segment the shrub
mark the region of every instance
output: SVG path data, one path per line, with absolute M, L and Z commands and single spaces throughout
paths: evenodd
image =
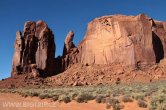
M 49 98 L 49 95 L 47 94 L 40 94 L 39 97 L 40 99 L 44 99 Z
M 71 102 L 71 101 L 70 97 L 64 95 L 63 97 L 62 95 L 59 101 L 61 102 L 61 101 L 65 103 L 67 103 Z
M 157 110 L 166 110 L 166 103 L 162 104 L 159 104 L 157 108 Z
M 105 107 L 108 109 L 112 108 L 111 107 L 112 105 L 113 110 L 120 110 L 124 108 L 124 106 L 120 104 L 119 100 L 114 98 L 108 98 L 106 101 L 107 106 Z
M 29 92 L 25 91 L 19 92 L 21 95 L 24 94 L 26 94 L 27 96 L 31 96 L 32 97 L 37 96 L 35 97 L 39 96 L 39 93 L 32 91 L 27 91 Z
M 137 100 L 144 100 L 145 94 L 141 93 L 137 93 L 133 94 L 132 98 L 136 99 Z
M 105 96 L 100 95 L 98 96 L 97 96 L 95 100 L 96 100 L 97 103 L 105 103 Z
M 133 102 L 133 101 L 130 96 L 126 95 L 122 97 L 122 101 L 125 102 Z
M 141 100 L 138 100 L 138 106 L 143 108 L 147 108 L 147 103 L 146 105 L 145 101 Z
M 157 109 L 157 105 L 158 105 L 156 101 L 157 100 L 151 100 L 150 105 L 150 110 L 156 110 Z
M 166 110 L 166 96 L 163 92 L 162 94 L 161 91 L 156 94 L 153 95 L 155 96 L 152 96 L 150 104 L 150 109 L 153 110 L 157 110 L 155 109 L 160 110 Z
M 114 110 L 120 110 L 118 104 L 119 104 L 119 100 L 117 99 L 112 98 L 108 98 L 107 100 L 106 98 L 106 104 L 107 104 L 106 108 L 109 109 L 112 105 L 113 109 Z
M 86 94 L 83 94 L 79 95 L 77 98 L 76 96 L 76 101 L 80 103 L 87 102 L 87 101 L 95 99 L 96 98 L 92 95 Z
M 27 96 L 28 98 L 28 94 L 26 93 L 22 93 L 21 96 L 26 98 Z
M 68 94 L 70 95 L 72 100 L 74 100 L 78 95 L 78 93 L 70 93 L 72 94 Z
M 31 94 L 33 94 L 30 96 L 38 96 L 40 94 L 36 92 L 32 92 Z
M 72 102 L 71 101 L 69 97 L 68 97 L 66 97 L 62 100 L 66 103 Z
M 113 110 L 120 110 L 124 108 L 124 105 L 119 104 L 115 104 L 113 107 Z
M 59 97 L 59 96 L 56 95 L 52 97 L 53 101 L 57 101 Z
M 118 101 L 120 100 L 113 98 L 108 98 L 106 101 L 106 103 L 113 106 L 114 105 L 120 102 Z

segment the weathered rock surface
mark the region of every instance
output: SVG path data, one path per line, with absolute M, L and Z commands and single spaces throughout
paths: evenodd
M 156 55 L 156 62 L 159 62 L 160 60 L 161 59 L 166 58 L 166 41 L 165 43 L 166 39 L 166 27 L 165 29 L 166 25 L 165 25 L 166 23 L 164 22 L 154 21 L 152 29 L 152 31 L 153 37 L 152 35 L 153 43 L 153 48 Z
M 161 22 L 158 23 L 153 21 L 154 20 L 150 18 L 143 14 L 136 16 L 115 15 L 113 16 L 105 16 L 98 18 L 94 19 L 93 21 L 88 24 L 88 27 L 87 32 L 83 40 L 79 45 L 79 51 L 80 51 L 79 55 L 80 61 L 81 63 L 90 65 L 97 64 L 109 64 L 118 63 L 123 65 L 137 67 L 137 66 L 153 64 L 157 63 L 162 59 L 163 59 L 165 54 L 163 52 L 165 49 L 165 45 L 164 38 L 166 38 L 164 27 L 163 23 Z M 158 30 L 155 33 L 154 30 Z
M 13 59 L 12 63 L 13 61 L 12 70 L 12 76 L 20 73 L 18 72 L 21 72 L 21 64 L 22 60 L 23 46 L 23 41 L 22 36 L 20 31 L 17 31 L 16 34 L 16 38 L 14 46 L 15 51 L 14 54 Z
M 39 70 L 41 75 L 45 75 L 48 76 L 54 73 L 54 61 L 55 49 L 54 36 L 52 32 L 44 21 L 39 21 L 36 23 L 32 21 L 29 21 L 25 23 L 24 28 L 23 36 L 21 36 L 21 32 L 17 32 L 16 35 L 16 39 L 14 48 L 15 48 L 12 65 L 13 66 L 12 71 L 12 76 L 23 73 L 29 73 L 33 71 L 33 69 L 31 65 L 36 64 L 37 68 L 37 70 Z
M 77 48 L 76 47 L 73 42 L 74 34 L 73 30 L 72 32 L 71 30 L 66 37 L 64 45 L 63 53 L 63 57 L 64 56 L 71 52 L 73 48 Z
M 64 45 L 63 53 L 62 58 L 62 71 L 66 70 L 67 68 L 74 64 L 78 63 L 77 54 L 78 54 L 78 50 L 76 46 L 74 45 L 73 40 L 74 36 L 74 32 L 72 31 L 70 31 L 66 37 Z
M 166 61 L 162 59 L 158 66 L 158 64 L 150 66 L 146 66 L 145 68 L 138 69 L 134 69 L 130 67 L 123 66 L 118 64 L 116 65 L 96 65 L 84 66 L 80 64 L 76 64 L 72 65 L 72 67 L 68 69 L 64 72 L 60 74 L 50 77 L 46 78 L 47 82 L 48 80 L 49 85 L 56 86 L 73 86 L 92 85 L 104 85 L 121 84 L 132 83 L 136 82 L 145 83 L 149 83 L 155 81 L 162 80 L 166 79 L 166 71 L 165 67 Z
M 53 74 L 55 72 L 54 63 L 55 53 L 55 49 L 54 36 L 52 32 L 44 22 L 40 21 L 38 21 L 36 25 L 36 36 L 38 39 L 38 47 L 36 53 L 36 63 L 38 68 L 44 72 L 51 73 Z
M 92 69 L 88 69 L 90 67 L 95 67 L 95 65 L 99 65 L 98 66 L 94 73 L 101 69 L 104 64 L 104 68 L 110 67 L 108 68 L 114 69 L 114 65 L 118 65 L 118 68 L 112 73 L 108 71 L 103 70 L 102 72 L 108 74 L 108 79 L 110 74 L 126 75 L 129 74 L 123 70 L 130 67 L 135 69 L 146 68 L 152 67 L 161 60 L 165 58 L 166 60 L 166 43 L 165 45 L 166 37 L 166 22 L 156 21 L 149 17 L 143 14 L 139 14 L 141 15 L 135 16 L 116 15 L 110 16 L 105 16 L 95 19 L 91 22 L 88 25 L 87 31 L 83 40 L 79 43 L 77 48 L 73 43 L 74 33 L 73 31 L 70 31 L 66 37 L 64 44 L 63 55 L 56 58 L 54 57 L 55 53 L 54 35 L 45 22 L 41 21 L 35 22 L 30 21 L 25 23 L 23 35 L 18 31 L 16 35 L 15 47 L 15 51 L 13 59 L 12 76 L 24 73 L 32 73 L 33 76 L 36 77 L 40 75 L 48 76 L 57 74 L 65 71 L 72 70 L 68 68 L 74 68 L 73 65 L 79 65 L 80 67 L 85 66 L 87 69 L 87 71 L 82 72 L 82 74 L 86 73 L 90 74 Z M 84 77 L 80 80 L 83 81 L 89 77 Z M 98 79 L 101 80 L 106 76 L 102 76 Z M 74 74 L 75 79 L 80 76 Z M 129 77 L 135 77 L 134 75 Z M 61 81 L 61 78 L 57 80 Z M 118 76 L 116 79 L 119 80 Z M 81 73 L 76 73 L 80 75 Z

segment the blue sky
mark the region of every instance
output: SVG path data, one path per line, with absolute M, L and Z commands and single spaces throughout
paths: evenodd
M 140 13 L 144 13 L 153 18 L 162 21 L 166 21 L 166 0 L 0 0 L 0 79 L 10 77 L 12 60 L 14 49 L 13 47 L 15 39 L 15 34 L 17 30 L 23 30 L 24 22 L 27 21 L 33 21 L 44 20 L 48 25 L 52 29 L 55 36 L 56 50 L 56 56 L 61 55 L 63 49 L 63 45 L 66 34 L 72 29 L 75 33 L 74 43 L 75 42 L 76 46 L 80 40 L 84 37 L 86 30 L 88 22 L 89 22 L 95 18 L 105 15 L 121 14 L 132 15 L 136 15 Z

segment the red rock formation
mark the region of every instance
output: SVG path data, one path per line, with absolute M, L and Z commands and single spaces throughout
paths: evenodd
M 118 64 L 125 66 L 134 67 L 139 67 L 156 64 L 160 62 L 160 60 L 166 57 L 166 43 L 165 45 L 166 37 L 166 22 L 162 22 L 156 21 L 143 14 L 139 14 L 141 15 L 135 16 L 116 15 L 110 16 L 105 16 L 95 19 L 88 24 L 88 28 L 85 36 L 83 40 L 79 43 L 78 48 L 73 44 L 74 32 L 70 31 L 66 37 L 62 56 L 54 58 L 55 50 L 54 37 L 52 32 L 49 28 L 46 23 L 42 21 L 34 22 L 26 22 L 24 28 L 24 34 L 21 38 L 21 32 L 17 32 L 16 36 L 15 47 L 15 51 L 13 59 L 13 64 L 12 75 L 16 75 L 23 72 L 27 73 L 32 72 L 32 66 L 34 71 L 39 70 L 40 74 L 44 74 L 45 76 L 52 75 L 62 72 L 66 70 L 74 64 L 78 64 L 91 65 L 99 64 L 103 65 Z M 36 74 L 33 76 L 38 76 L 37 71 Z
M 154 33 L 152 30 L 152 28 L 155 22 L 150 18 L 143 14 L 136 16 L 115 15 L 113 16 L 105 16 L 98 18 L 94 19 L 93 21 L 88 24 L 88 27 L 87 32 L 83 40 L 79 45 L 79 49 L 80 53 L 79 52 L 80 61 L 81 63 L 86 64 L 92 65 L 95 64 L 106 64 L 119 63 L 128 66 L 132 66 L 137 67 L 135 66 L 142 65 L 153 64 L 164 58 L 156 54 L 155 50 L 154 52 L 155 41 L 153 41 L 157 39 L 153 39 Z M 157 35 L 163 37 L 164 36 L 166 37 L 164 33 L 165 33 L 163 26 L 158 30 L 161 30 L 161 35 Z M 162 38 L 163 44 L 164 46 L 164 41 Z M 158 51 L 161 53 L 162 49 Z M 158 29 L 159 26 L 155 27 Z
M 71 30 L 66 37 L 64 45 L 63 53 L 63 57 L 64 56 L 71 52 L 73 48 L 77 48 L 76 47 L 73 42 L 74 34 L 73 30 L 72 32 Z
M 12 62 L 13 66 L 12 64 L 12 76 L 13 76 L 19 73 L 20 72 L 21 72 L 20 68 L 21 69 L 22 56 L 23 48 L 23 41 L 22 36 L 20 31 L 17 31 L 16 34 L 16 38 L 14 46 L 15 51 L 14 54 Z
M 23 52 L 22 57 L 23 55 L 22 60 L 22 66 L 24 70 L 22 70 L 28 72 L 30 71 L 28 67 L 30 64 L 35 64 L 35 55 L 37 47 L 37 38 L 35 37 L 36 23 L 34 22 L 29 21 L 25 23 L 24 28 L 24 33 L 23 40 L 24 38 Z
M 63 53 L 62 58 L 62 71 L 66 70 L 67 68 L 76 63 L 78 63 L 77 54 L 78 54 L 78 50 L 76 46 L 74 45 L 73 40 L 74 36 L 74 32 L 72 31 L 70 31 L 66 37 L 64 45 Z
M 54 73 L 54 59 L 55 49 L 54 36 L 52 32 L 48 27 L 46 23 L 42 21 L 38 21 L 37 23 L 30 21 L 29 21 L 25 23 L 24 28 L 24 34 L 22 38 L 21 36 L 21 32 L 17 32 L 16 36 L 14 57 L 13 56 L 13 61 L 12 66 L 13 64 L 12 72 L 12 76 L 23 73 L 28 73 L 32 72 L 32 68 L 33 69 L 31 65 L 32 65 L 36 64 L 37 68 L 40 72 L 40 74 L 46 74 L 46 76 L 47 76 Z
M 54 36 L 52 32 L 44 22 L 40 21 L 39 20 L 36 24 L 36 36 L 38 39 L 38 44 L 36 54 L 36 63 L 38 68 L 44 72 L 53 74 L 55 72 L 54 63 L 55 53 L 55 49 Z
M 153 43 L 153 47 L 156 57 L 156 62 L 159 62 L 160 60 L 161 59 L 166 58 L 166 43 L 165 45 L 166 37 L 166 32 L 165 28 L 166 30 L 165 25 L 166 27 L 165 22 L 154 21 L 152 29 L 152 31 L 153 37 L 152 35 Z

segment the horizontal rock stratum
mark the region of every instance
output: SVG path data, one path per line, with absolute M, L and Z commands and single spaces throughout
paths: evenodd
M 120 65 L 133 67 L 135 68 L 148 65 L 152 65 L 160 62 L 160 60 L 165 58 L 166 54 L 166 43 L 165 45 L 166 37 L 166 22 L 156 21 L 149 17 L 144 14 L 139 14 L 141 15 L 135 16 L 117 15 L 105 16 L 95 19 L 88 24 L 87 31 L 83 40 L 79 43 L 77 48 L 73 43 L 74 33 L 73 31 L 70 31 L 66 38 L 64 42 L 64 47 L 62 56 L 55 58 L 55 49 L 54 36 L 52 32 L 45 22 L 39 21 L 36 23 L 31 21 L 25 23 L 23 35 L 19 31 L 16 33 L 15 50 L 13 60 L 12 72 L 12 76 L 24 73 L 29 73 L 34 72 L 36 77 L 36 74 L 47 76 L 57 74 L 66 70 L 71 67 L 75 64 L 90 65 L 101 65 L 120 64 Z

